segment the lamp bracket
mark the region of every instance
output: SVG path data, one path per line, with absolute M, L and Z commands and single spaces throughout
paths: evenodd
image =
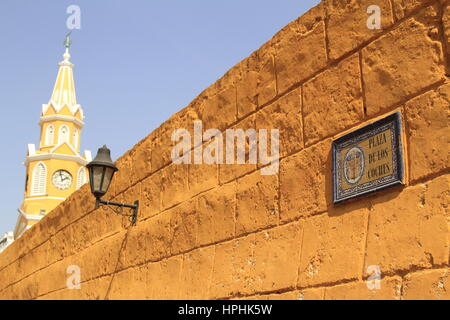
M 111 210 L 115 213 L 122 216 L 129 217 L 129 219 L 132 225 L 135 225 L 137 220 L 138 211 L 139 205 L 139 201 L 137 200 L 132 204 L 127 204 L 109 201 L 102 200 L 98 198 L 96 200 L 96 209 L 97 209 L 101 206 L 105 206 Z M 124 207 L 125 208 L 129 208 L 133 210 L 131 214 L 127 214 L 123 212 Z M 114 207 L 118 207 L 120 209 L 115 209 Z

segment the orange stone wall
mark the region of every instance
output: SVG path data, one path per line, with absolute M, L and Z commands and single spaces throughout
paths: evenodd
M 74 194 L 0 254 L 0 299 L 230 299 L 449 299 L 449 144 L 450 66 L 450 1 L 398 0 L 324 1 L 288 25 L 249 57 L 243 60 L 119 159 L 116 163 L 120 169 L 105 199 L 130 203 L 139 198 L 141 206 L 137 226 L 131 227 L 128 220 L 103 209 L 95 210 L 93 197 L 87 185 Z M 395 110 L 400 110 L 404 119 L 407 169 L 406 185 L 337 205 L 332 204 L 331 143 L 334 138 Z M 279 175 L 261 176 L 259 165 L 176 165 L 171 162 L 172 131 L 181 128 L 192 130 L 194 120 L 202 120 L 204 129 L 251 128 L 280 129 L 281 157 Z M 368 5 L 379 5 L 382 13 L 382 30 L 369 30 L 366 25 Z M 81 270 L 81 290 L 66 289 L 67 267 L 77 264 Z M 368 266 L 378 265 L 382 273 L 381 289 L 369 290 L 366 284 Z

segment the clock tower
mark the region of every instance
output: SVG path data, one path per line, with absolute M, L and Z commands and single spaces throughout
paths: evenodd
M 80 138 L 82 129 L 84 125 L 84 117 L 82 107 L 77 103 L 74 83 L 73 70 L 74 65 L 70 61 L 69 49 L 71 42 L 68 35 L 65 42 L 65 52 L 63 56 L 64 60 L 59 63 L 59 69 L 55 85 L 49 103 L 43 105 L 39 122 L 40 128 L 40 138 L 38 148 L 33 144 L 29 144 L 25 161 L 26 171 L 26 177 L 23 203 L 18 210 L 19 214 L 14 233 L 14 238 L 16 239 L 75 191 L 88 181 L 88 174 L 84 166 L 91 161 L 91 151 L 86 151 L 80 156 Z

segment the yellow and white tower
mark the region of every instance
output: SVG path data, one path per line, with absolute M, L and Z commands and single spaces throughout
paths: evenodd
M 40 141 L 38 149 L 34 144 L 29 144 L 26 158 L 24 163 L 26 167 L 26 180 L 24 196 L 24 200 L 19 210 L 19 215 L 14 232 L 14 238 L 16 239 L 64 200 L 73 192 L 87 182 L 89 176 L 84 166 L 92 160 L 90 151 L 85 151 L 83 156 L 80 155 L 80 141 L 81 131 L 84 125 L 84 119 L 83 110 L 76 100 L 73 72 L 74 65 L 70 62 L 70 57 L 69 49 L 71 42 L 68 35 L 65 42 L 66 49 L 63 56 L 64 60 L 59 63 L 59 69 L 53 92 L 49 103 L 43 105 L 39 124 L 41 128 L 40 133 Z

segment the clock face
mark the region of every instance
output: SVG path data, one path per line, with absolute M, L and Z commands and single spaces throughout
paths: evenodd
M 53 185 L 57 188 L 61 190 L 65 190 L 69 188 L 72 184 L 72 177 L 70 173 L 64 170 L 58 170 L 53 174 L 52 181 Z

